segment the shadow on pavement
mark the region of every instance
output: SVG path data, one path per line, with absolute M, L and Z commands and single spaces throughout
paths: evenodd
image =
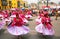
M 5 30 L 3 29 L 0 30 L 0 35 L 2 35 L 3 34 Z
M 54 36 L 44 36 L 40 35 L 39 37 L 43 39 L 60 39 L 60 37 Z
M 55 37 L 53 36 L 43 36 L 43 38 L 48 39 L 53 39 Z
M 22 39 L 60 39 L 60 37 L 56 36 L 44 36 L 40 34 L 26 34 L 28 35 L 23 35 Z M 1 29 L 3 30 L 0 30 L 0 39 L 16 39 L 18 37 L 14 36 L 13 36 L 8 33 L 4 33 L 5 30 Z
M 54 36 L 54 38 L 52 39 L 60 39 L 60 37 Z

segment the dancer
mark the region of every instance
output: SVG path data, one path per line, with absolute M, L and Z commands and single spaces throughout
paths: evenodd
M 42 18 L 44 17 L 44 13 L 43 15 L 42 11 L 38 17 L 38 19 L 36 19 L 36 23 L 37 25 L 35 29 L 38 33 L 43 34 L 44 31 L 43 30 L 44 26 L 42 22 Z
M 20 18 L 18 12 L 16 15 L 16 19 L 15 17 L 12 22 L 10 24 L 7 29 L 9 33 L 13 35 L 18 36 L 19 39 L 19 36 L 24 35 L 29 33 L 29 28 L 25 26 L 24 27 L 24 23 L 22 19 Z
M 45 21 L 43 22 L 44 26 L 45 26 L 43 35 L 49 35 L 53 36 L 54 34 L 53 25 L 51 24 L 51 20 L 49 16 L 48 17 L 48 13 L 45 13 L 44 16 L 46 18 L 42 19 Z
M 32 12 L 29 10 L 28 10 L 25 17 L 28 19 L 26 20 L 30 20 L 31 17 L 32 19 L 32 14 L 31 16 Z
M 45 14 L 41 14 L 39 19 L 36 20 L 37 24 L 38 24 L 35 29 L 36 29 L 37 32 L 43 34 L 41 35 L 46 35 L 44 36 L 49 35 L 53 36 L 54 35 L 54 31 L 51 23 L 50 16 L 49 18 L 48 13 L 43 13 Z
M 4 27 L 5 23 L 3 19 L 3 13 L 4 12 L 0 11 L 0 30 Z

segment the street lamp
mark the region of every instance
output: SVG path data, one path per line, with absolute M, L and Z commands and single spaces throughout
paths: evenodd
M 2 6 L 3 8 L 1 9 L 6 9 L 7 4 L 8 6 L 7 0 L 1 0 L 2 2 Z

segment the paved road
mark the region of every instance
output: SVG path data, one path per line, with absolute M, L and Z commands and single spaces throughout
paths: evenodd
M 22 39 L 44 39 L 39 33 L 38 35 L 36 31 L 35 30 L 36 25 L 35 21 L 36 17 L 31 18 L 34 20 L 30 21 L 29 22 L 29 26 L 27 26 L 31 29 L 29 34 L 22 37 L 25 37 Z M 52 18 L 52 22 L 55 32 L 55 33 L 54 37 L 50 37 L 48 35 L 46 39 L 60 39 L 60 16 L 56 22 L 55 17 L 50 17 Z M 17 39 L 16 36 L 13 36 L 9 34 L 6 30 L 7 29 L 4 29 L 0 31 L 0 39 Z

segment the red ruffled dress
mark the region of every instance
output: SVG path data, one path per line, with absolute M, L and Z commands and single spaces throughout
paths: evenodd
M 9 25 L 7 29 L 10 34 L 15 35 L 22 35 L 30 33 L 29 32 L 29 28 L 25 26 L 24 27 L 24 23 L 22 19 L 21 18 L 17 19 L 15 17 L 11 25 Z
M 45 27 L 43 35 L 54 35 L 54 31 L 52 26 L 51 21 L 49 17 L 47 18 L 46 16 L 45 19 L 44 23 L 43 23 Z

